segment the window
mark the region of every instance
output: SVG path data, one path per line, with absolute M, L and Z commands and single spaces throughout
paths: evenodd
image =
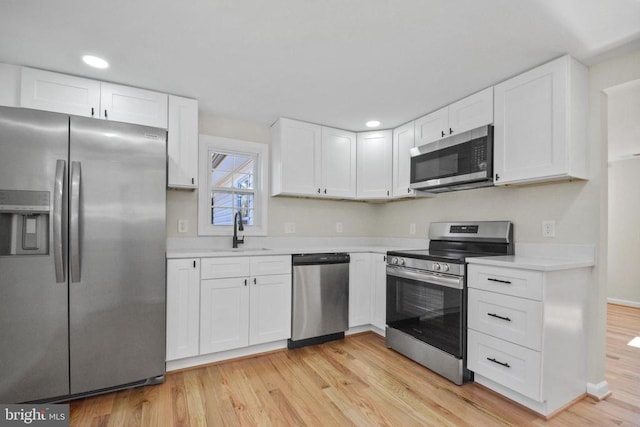
M 231 235 L 233 231 L 233 224 L 235 213 L 240 212 L 246 235 L 266 235 L 267 201 L 265 164 L 267 164 L 267 146 L 263 144 L 225 138 L 201 135 L 199 159 L 202 186 L 199 190 L 199 214 L 198 225 L 199 235 Z

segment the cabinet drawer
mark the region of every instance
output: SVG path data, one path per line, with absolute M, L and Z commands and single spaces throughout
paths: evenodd
M 468 330 L 468 368 L 472 371 L 538 402 L 542 401 L 541 394 L 541 358 L 540 353 L 490 336 L 473 330 Z
M 475 289 L 468 289 L 468 327 L 495 337 L 539 351 L 541 350 L 542 325 L 542 302 Z
M 232 277 L 248 277 L 250 274 L 250 258 L 246 257 L 222 257 L 218 258 L 203 258 L 201 261 L 201 279 L 227 278 Z
M 469 264 L 468 269 L 468 286 L 471 288 L 481 289 L 498 293 L 537 300 L 541 302 L 542 296 L 542 271 L 525 270 Z
M 283 255 L 281 256 L 263 256 L 251 257 L 251 276 L 266 275 L 291 274 L 291 255 Z

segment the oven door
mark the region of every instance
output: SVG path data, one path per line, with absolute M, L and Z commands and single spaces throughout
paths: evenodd
M 387 291 L 386 322 L 389 327 L 399 330 L 460 359 L 463 357 L 464 278 L 442 274 L 435 274 L 407 268 L 387 266 Z
M 436 189 L 440 187 L 449 187 L 461 184 L 482 181 L 492 182 L 493 178 L 493 126 L 486 126 L 476 130 L 463 133 L 459 135 L 411 149 L 410 182 L 410 188 L 423 190 Z

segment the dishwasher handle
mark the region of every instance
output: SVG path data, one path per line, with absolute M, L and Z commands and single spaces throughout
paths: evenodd
M 349 254 L 345 253 L 318 253 L 314 254 L 294 254 L 292 257 L 292 266 L 308 265 L 331 264 L 342 264 L 350 262 L 350 258 Z

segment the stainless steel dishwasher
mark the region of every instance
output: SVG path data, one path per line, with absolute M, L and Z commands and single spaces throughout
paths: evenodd
M 301 254 L 292 256 L 293 279 L 292 298 L 292 337 L 288 341 L 288 348 L 296 348 L 342 338 L 348 327 L 349 285 L 349 268 L 350 256 L 345 253 L 323 253 L 321 254 Z

